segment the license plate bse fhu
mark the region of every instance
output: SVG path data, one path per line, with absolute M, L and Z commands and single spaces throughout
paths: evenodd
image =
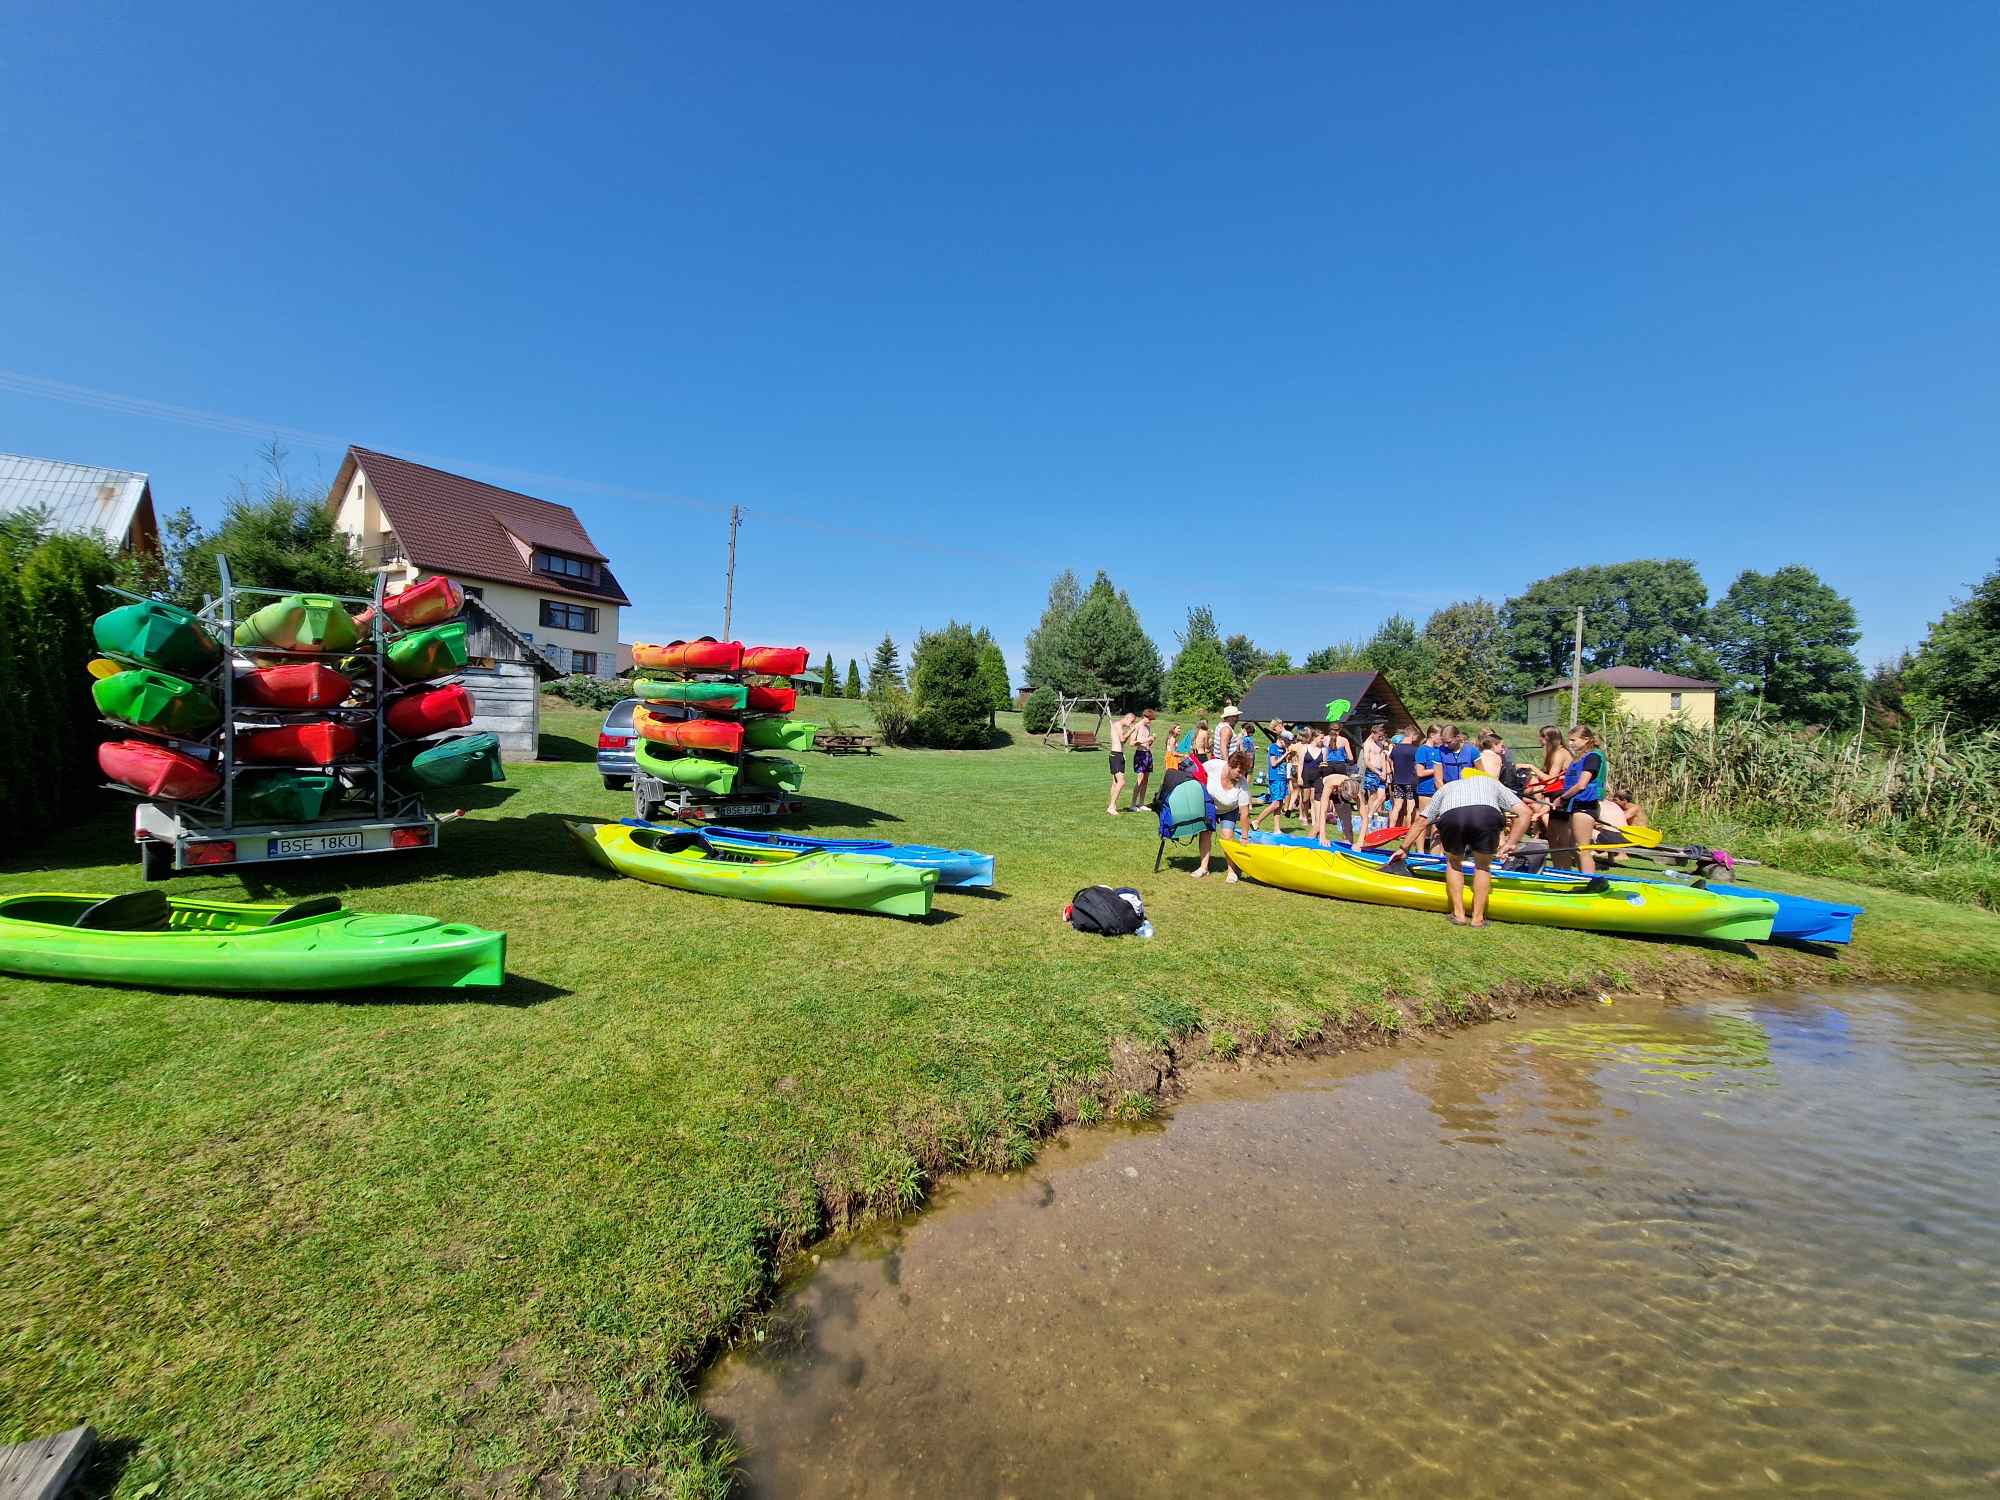
M 272 838 L 269 842 L 268 857 L 280 858 L 319 854 L 359 852 L 363 849 L 363 835 L 358 832 L 346 833 Z

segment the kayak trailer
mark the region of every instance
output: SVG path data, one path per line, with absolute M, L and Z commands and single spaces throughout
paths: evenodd
M 697 797 L 693 788 L 664 781 L 638 767 L 632 779 L 634 816 L 643 822 L 655 822 L 667 819 L 691 822 L 707 822 L 784 817 L 803 812 L 802 801 L 775 795 L 729 794 L 715 800 Z
M 335 774 L 360 794 L 347 800 L 352 816 L 289 824 L 238 820 L 238 775 L 274 769 L 269 764 L 240 762 L 237 753 L 238 729 L 327 719 L 329 710 L 274 711 L 242 703 L 235 691 L 235 626 L 261 605 L 290 591 L 234 585 L 227 557 L 218 557 L 220 593 L 196 613 L 224 645 L 220 663 L 203 681 L 222 709 L 221 724 L 205 743 L 167 742 L 210 758 L 223 775 L 221 791 L 200 802 L 141 800 L 135 808 L 133 828 L 145 881 L 158 881 L 182 871 L 218 871 L 238 866 L 396 851 L 434 850 L 443 819 L 427 810 L 421 798 L 394 785 L 386 773 L 386 758 L 393 739 L 383 723 L 387 697 L 398 685 L 385 673 L 385 576 L 377 574 L 372 598 L 330 596 L 351 610 L 372 608 L 371 630 L 344 657 L 360 666 L 349 673 L 370 700 L 354 752 L 331 765 L 294 768 Z M 256 647 L 255 656 L 270 661 L 327 661 L 326 653 Z M 106 586 L 107 590 L 135 600 L 142 597 Z

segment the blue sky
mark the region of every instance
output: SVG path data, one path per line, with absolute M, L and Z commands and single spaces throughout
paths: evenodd
M 149 470 L 160 501 L 213 516 L 267 431 L 287 429 L 296 475 L 331 477 L 347 441 L 409 454 L 575 504 L 634 596 L 628 639 L 717 628 L 727 505 L 746 507 L 737 589 L 738 633 L 852 655 L 953 615 L 992 627 L 1014 663 L 1056 569 L 1110 570 L 1166 652 L 1188 602 L 1293 655 L 1474 593 L 1498 599 L 1559 567 L 1638 556 L 1691 555 L 1718 595 L 1740 568 L 1806 562 L 1857 601 L 1869 659 L 1902 647 L 1995 562 L 2000 231 L 2000 13 L 1990 5 L 1226 7 L 1148 6 L 184 7 L 8 3 L 1 11 L 0 449 Z

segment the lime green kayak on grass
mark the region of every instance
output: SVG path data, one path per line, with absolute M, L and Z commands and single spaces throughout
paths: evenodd
M 874 855 L 750 846 L 712 847 L 699 832 L 610 824 L 592 826 L 572 823 L 566 827 L 591 860 L 630 878 L 701 894 L 769 903 L 919 917 L 928 916 L 938 877 L 937 869 L 915 867 Z
M 641 679 L 632 684 L 634 695 L 644 700 L 680 703 L 720 711 L 741 711 L 747 704 L 748 689 L 741 683 L 699 682 L 668 682 Z
M 72 893 L 29 893 L 0 899 L 0 972 L 71 982 L 112 983 L 175 990 L 265 992 L 495 986 L 504 981 L 505 934 L 425 916 L 357 913 L 329 895 L 294 903 L 247 903 L 168 897 L 155 888 L 118 896 Z
M 148 668 L 136 668 L 93 681 L 92 694 L 98 710 L 106 716 L 158 734 L 194 740 L 206 736 L 220 723 L 221 713 L 210 693 L 178 677 Z

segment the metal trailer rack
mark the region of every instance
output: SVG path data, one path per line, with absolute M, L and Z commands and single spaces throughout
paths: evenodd
M 790 816 L 803 812 L 803 801 L 776 791 L 725 794 L 716 798 L 699 795 L 694 789 L 653 776 L 635 763 L 632 783 L 634 817 L 651 823 L 664 817 L 687 822 L 722 822 Z M 697 672 L 680 674 L 688 681 L 733 683 L 739 680 L 738 674 Z M 743 757 L 741 752 L 724 757 L 740 765 Z
M 134 840 L 139 845 L 143 878 L 152 882 L 186 870 L 217 870 L 255 864 L 436 848 L 442 820 L 426 810 L 420 797 L 391 787 L 385 771 L 386 754 L 399 739 L 386 727 L 386 697 L 401 686 L 387 676 L 385 648 L 396 629 L 382 610 L 386 579 L 377 574 L 372 598 L 330 595 L 343 605 L 372 608 L 370 636 L 347 656 L 367 662 L 368 674 L 359 680 L 373 692 L 368 709 L 275 710 L 237 704 L 235 690 L 235 632 L 241 603 L 285 597 L 296 590 L 234 585 L 227 558 L 218 556 L 221 593 L 208 599 L 196 616 L 209 624 L 223 647 L 219 664 L 200 682 L 213 692 L 222 710 L 222 725 L 203 742 L 169 741 L 172 745 L 217 759 L 224 778 L 218 791 L 198 802 L 139 801 L 134 813 Z M 236 817 L 236 782 L 243 773 L 286 769 L 329 772 L 358 785 L 364 776 L 373 782 L 372 806 L 359 815 L 292 825 L 239 822 Z M 292 767 L 239 763 L 235 749 L 238 718 L 253 728 L 333 718 L 359 718 L 365 712 L 374 722 L 373 755 L 328 766 Z M 258 647 L 255 656 L 323 662 L 324 653 Z M 131 726 L 106 720 L 112 728 L 129 733 Z M 108 589 L 136 602 L 145 596 Z M 108 783 L 109 789 L 130 794 L 131 789 Z M 451 679 L 427 681 L 429 687 Z

